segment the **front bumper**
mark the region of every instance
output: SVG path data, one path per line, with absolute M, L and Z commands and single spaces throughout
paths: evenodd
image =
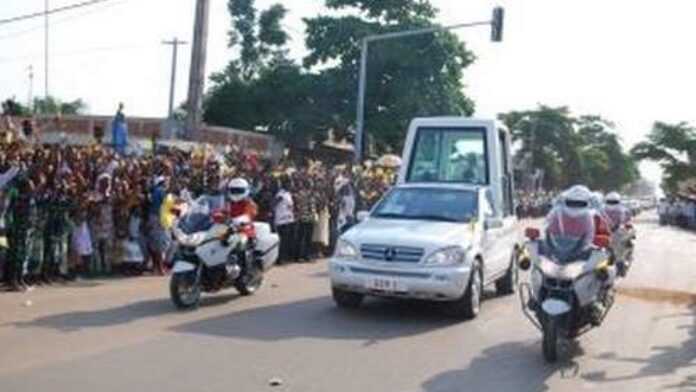
M 465 264 L 448 267 L 432 267 L 393 265 L 386 263 L 332 258 L 329 262 L 329 272 L 332 286 L 342 290 L 369 295 L 397 298 L 414 299 L 437 301 L 449 301 L 458 299 L 462 297 L 469 281 L 471 270 L 470 264 Z M 399 281 L 399 289 L 386 291 L 372 288 L 370 282 L 379 278 Z

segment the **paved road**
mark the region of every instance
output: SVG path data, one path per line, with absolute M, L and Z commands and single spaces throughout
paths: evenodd
M 253 298 L 242 298 L 232 294 L 209 297 L 197 312 L 174 312 L 167 295 L 167 281 L 159 277 L 88 282 L 77 285 L 36 290 L 27 294 L 0 294 L 0 391 L 22 391 L 171 391 L 320 391 L 433 392 L 456 391 L 613 391 L 696 390 L 696 235 L 669 228 L 658 227 L 653 216 L 643 216 L 638 226 L 637 262 L 627 279 L 621 283 L 616 305 L 601 328 L 583 336 L 572 356 L 556 365 L 545 365 L 540 354 L 540 336 L 520 313 L 516 297 L 493 297 L 484 302 L 481 316 L 473 322 L 453 322 L 427 306 L 374 300 L 357 312 L 338 311 L 330 299 L 325 263 L 277 268 L 270 275 L 263 289 Z M 282 386 L 269 387 L 270 378 L 282 379 Z M 27 298 L 34 304 L 25 307 Z

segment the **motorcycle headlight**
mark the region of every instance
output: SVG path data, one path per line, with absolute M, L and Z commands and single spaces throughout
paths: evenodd
M 339 239 L 337 242 L 334 257 L 341 258 L 354 258 L 358 257 L 358 249 L 354 245 L 349 242 L 345 240 Z
M 425 259 L 424 264 L 430 266 L 445 266 L 464 263 L 466 260 L 466 251 L 462 248 L 457 246 L 443 249 L 436 251 L 431 254 Z

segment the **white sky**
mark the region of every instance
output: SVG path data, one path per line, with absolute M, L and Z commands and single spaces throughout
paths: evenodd
M 600 114 L 616 122 L 625 144 L 629 146 L 640 140 L 655 120 L 696 122 L 693 104 L 696 100 L 696 53 L 693 49 L 696 26 L 692 20 L 696 10 L 696 2 L 675 0 L 590 0 L 578 1 L 556 0 L 430 0 L 441 10 L 439 21 L 444 24 L 488 19 L 493 5 L 506 6 L 505 42 L 496 45 L 490 42 L 488 28 L 462 30 L 458 32 L 478 57 L 477 62 L 465 71 L 466 93 L 476 101 L 478 116 L 489 117 L 506 110 L 532 108 L 538 103 L 569 106 L 575 112 Z M 125 102 L 127 115 L 165 116 L 167 107 L 172 49 L 159 43 L 174 36 L 191 41 L 195 0 L 112 0 L 103 4 L 51 16 L 50 93 L 63 99 L 84 98 L 94 114 L 112 114 L 119 100 Z M 0 98 L 14 96 L 26 102 L 29 90 L 28 66 L 34 65 L 34 95 L 43 95 L 43 20 L 39 19 L 0 26 Z M 208 73 L 222 69 L 233 53 L 226 47 L 230 21 L 225 0 L 211 0 Z M 290 12 L 285 22 L 292 37 L 292 54 L 299 58 L 305 53 L 302 18 L 323 12 L 321 0 L 282 0 Z M 43 0 L 0 0 L 0 19 L 43 10 Z M 190 45 L 180 51 L 176 99 L 178 103 L 185 99 L 190 58 Z M 644 174 L 653 180 L 659 175 L 654 165 L 644 165 Z M 51 8 L 74 3 L 78 0 L 50 0 Z M 257 0 L 257 7 L 263 8 L 280 0 Z

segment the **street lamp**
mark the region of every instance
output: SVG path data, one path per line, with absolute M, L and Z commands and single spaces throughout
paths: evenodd
M 491 25 L 491 40 L 494 42 L 501 42 L 503 35 L 504 11 L 503 7 L 495 7 L 493 11 L 493 15 L 491 20 L 467 23 L 445 26 L 441 26 L 374 35 L 368 35 L 361 40 L 361 52 L 356 121 L 356 130 L 354 152 L 354 158 L 356 163 L 361 164 L 363 152 L 364 128 L 364 107 L 366 83 L 367 63 L 368 47 L 370 42 L 381 41 L 431 33 L 443 31 L 447 31 L 461 28 Z

